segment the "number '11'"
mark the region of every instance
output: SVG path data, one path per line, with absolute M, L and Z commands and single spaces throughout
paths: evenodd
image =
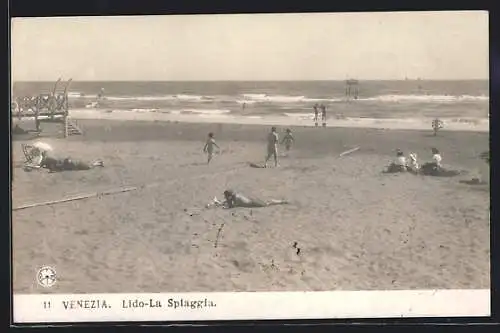
M 51 302 L 49 301 L 44 301 L 43 304 L 44 309 L 50 309 L 51 307 Z

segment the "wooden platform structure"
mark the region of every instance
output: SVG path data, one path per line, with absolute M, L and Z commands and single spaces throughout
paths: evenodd
M 348 100 L 353 99 L 357 99 L 359 94 L 359 90 L 358 85 L 359 87 L 359 81 L 355 79 L 349 79 L 345 81 L 346 85 L 346 89 L 345 94 Z
M 68 89 L 73 79 L 69 79 L 66 83 L 62 92 L 58 92 L 58 86 L 62 79 L 58 79 L 50 93 L 46 93 L 33 96 L 26 96 L 18 97 L 12 102 L 11 113 L 13 118 L 23 119 L 30 118 L 35 119 L 36 131 L 40 133 L 40 122 L 61 122 L 64 126 L 64 136 L 65 138 L 71 135 L 83 134 L 76 122 L 69 120 Z

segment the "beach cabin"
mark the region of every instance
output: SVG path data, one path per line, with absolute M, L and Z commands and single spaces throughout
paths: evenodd
M 355 79 L 349 79 L 345 81 L 346 85 L 345 89 L 345 93 L 347 100 L 356 99 L 358 99 L 359 91 L 359 81 Z

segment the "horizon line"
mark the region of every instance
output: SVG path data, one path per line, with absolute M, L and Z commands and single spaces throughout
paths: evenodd
M 426 79 L 422 78 L 410 79 L 371 79 L 349 78 L 344 79 L 320 79 L 298 80 L 285 80 L 281 79 L 271 80 L 244 80 L 240 79 L 236 80 L 165 80 L 148 80 L 144 79 L 134 80 L 115 80 L 111 79 L 105 80 L 106 79 L 94 80 L 78 80 L 72 79 L 72 82 L 344 82 L 348 80 L 367 81 L 489 81 L 491 78 L 468 78 L 446 79 L 441 78 L 433 79 Z M 37 83 L 56 82 L 58 79 L 46 80 L 11 80 L 11 83 Z M 61 78 L 61 82 L 67 82 L 70 78 L 67 79 Z

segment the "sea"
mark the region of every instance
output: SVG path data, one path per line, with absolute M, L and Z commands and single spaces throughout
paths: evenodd
M 69 102 L 72 115 L 78 118 L 78 112 L 87 114 L 114 113 L 116 117 L 139 114 L 188 115 L 192 118 L 217 119 L 234 117 L 252 119 L 267 119 L 265 117 L 299 119 L 312 121 L 314 104 L 322 104 L 326 107 L 328 119 L 416 119 L 425 120 L 439 118 L 449 122 L 464 122 L 475 123 L 489 121 L 489 80 L 436 81 L 418 80 L 380 81 L 373 80 L 367 81 L 359 80 L 357 86 L 352 86 L 350 95 L 345 81 L 259 81 L 165 82 L 106 82 L 72 81 L 68 90 Z M 14 82 L 13 87 L 13 98 L 51 92 L 55 82 Z M 64 81 L 59 84 L 58 91 L 64 89 Z

